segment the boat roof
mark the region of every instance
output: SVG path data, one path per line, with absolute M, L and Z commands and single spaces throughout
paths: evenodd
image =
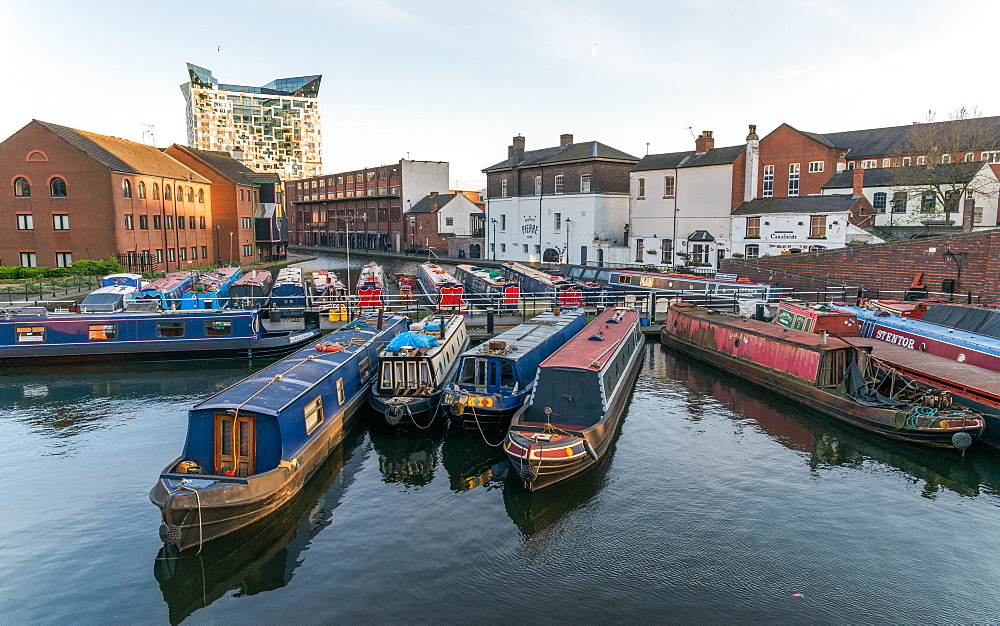
M 747 280 L 741 280 L 719 279 L 710 277 L 678 273 L 645 272 L 641 271 L 617 269 L 613 269 L 607 270 L 612 273 L 628 275 L 651 276 L 663 278 L 671 278 L 690 281 L 739 285 L 742 286 L 750 286 L 769 287 L 769 284 L 752 282 Z
M 638 312 L 634 310 L 608 308 L 585 328 L 541 363 L 540 367 L 558 367 L 600 370 L 611 360 L 603 359 L 605 355 L 613 353 L 615 348 L 625 339 L 638 319 Z M 604 341 L 593 340 L 589 338 L 602 332 Z M 619 323 L 610 323 L 613 318 L 619 319 Z M 596 362 L 598 367 L 591 366 Z
M 141 291 L 147 292 L 156 291 L 169 291 L 183 284 L 187 281 L 192 279 L 195 273 L 190 271 L 176 272 L 170 273 L 163 277 L 154 280 L 144 287 Z
M 488 283 L 497 286 L 506 286 L 507 284 L 516 285 L 516 281 L 512 281 L 501 275 L 495 277 L 491 275 L 489 269 L 468 264 L 459 264 L 457 268 L 467 272 Z
M 554 283 L 567 280 L 564 276 L 546 272 L 515 262 L 508 262 L 506 267 L 517 273 L 549 283 Z
M 261 284 L 266 281 L 270 275 L 270 272 L 263 270 L 251 270 L 238 279 L 233 285 L 243 285 L 252 283 L 255 284 Z
M 279 270 L 276 281 L 278 282 L 293 281 L 301 281 L 303 274 L 301 268 L 293 267 L 286 267 Z
M 444 314 L 434 313 L 414 323 L 410 326 L 410 332 L 420 332 L 421 325 L 425 328 L 430 323 L 435 322 L 439 323 L 443 320 L 445 324 L 445 337 L 442 341 L 439 331 L 428 331 L 424 334 L 430 334 L 438 339 L 438 345 L 428 348 L 425 356 L 433 356 L 446 347 L 448 342 L 454 335 L 460 324 L 464 323 L 465 316 L 458 314 Z M 391 352 L 383 348 L 379 353 L 379 358 L 390 359 L 403 356 L 395 352 Z
M 516 350 L 500 358 L 516 361 L 528 354 L 550 337 L 582 315 L 581 311 L 567 311 L 557 315 L 547 311 L 513 328 L 509 329 L 487 341 L 462 353 L 460 357 L 491 356 L 497 356 L 482 351 L 487 350 L 490 342 L 503 341 L 510 347 L 516 347 Z
M 317 351 L 311 342 L 308 346 L 235 384 L 196 405 L 192 410 L 232 409 L 239 408 L 248 412 L 276 416 L 280 411 L 312 388 L 316 383 L 333 374 L 356 354 L 358 350 L 342 350 L 338 352 Z M 368 342 L 375 338 L 394 334 L 397 325 L 404 323 L 405 317 L 395 315 L 385 318 L 383 329 L 379 331 L 373 327 L 336 331 L 324 337 L 324 341 L 337 342 L 349 342 L 353 340 Z
M 425 263 L 420 265 L 420 269 L 432 280 L 436 283 L 458 283 L 455 277 L 437 264 Z
M 827 337 L 826 345 L 820 345 L 821 339 L 821 334 L 788 328 L 775 323 L 764 322 L 716 312 L 688 303 L 681 302 L 671 305 L 670 308 L 688 316 L 704 318 L 710 323 L 732 329 L 735 333 L 744 332 L 816 350 L 831 350 L 847 348 L 853 345 L 831 335 Z

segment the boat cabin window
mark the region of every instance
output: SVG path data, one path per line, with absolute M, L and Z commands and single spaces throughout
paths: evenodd
M 632 280 L 632 277 L 628 275 L 619 275 L 618 280 L 619 284 L 631 284 Z
M 45 326 L 38 326 L 36 327 L 16 327 L 17 342 L 21 343 L 29 343 L 44 342 L 45 338 Z
M 232 335 L 232 320 L 216 320 L 205 322 L 205 336 L 228 336 Z
M 157 322 L 157 338 L 178 338 L 184 336 L 184 322 Z
M 339 405 L 343 405 L 345 401 L 345 395 L 343 379 L 341 378 L 337 380 L 336 386 Z
M 389 362 L 383 362 L 382 365 L 382 370 L 380 386 L 384 389 L 392 388 L 392 382 L 393 378 L 392 373 L 392 364 Z
M 117 339 L 117 324 L 92 324 L 88 326 L 88 340 L 113 340 Z
M 215 448 L 214 473 L 218 475 L 232 475 L 245 477 L 255 473 L 255 425 L 253 416 L 239 415 L 231 415 L 227 413 L 216 413 L 215 418 Z
M 501 373 L 500 386 L 505 387 L 513 388 L 516 383 L 514 376 L 512 362 L 505 360 L 501 361 Z
M 369 373 L 371 372 L 371 368 L 370 361 L 369 357 L 365 357 L 360 360 L 359 365 L 359 375 L 362 380 L 368 377 Z
M 382 366 L 382 375 L 380 385 L 382 389 L 399 391 L 414 390 L 423 385 L 430 386 L 434 385 L 430 362 L 413 360 L 411 361 L 392 361 L 384 362 Z
M 307 435 L 312 433 L 323 421 L 324 417 L 322 403 L 322 396 L 319 396 L 307 405 L 304 410 L 305 429 Z
M 410 388 L 416 388 L 418 384 L 417 373 L 417 364 L 414 360 L 406 363 L 406 385 Z

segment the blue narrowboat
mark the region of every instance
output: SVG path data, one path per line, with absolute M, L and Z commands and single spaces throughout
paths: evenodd
M 441 403 L 449 409 L 452 422 L 468 431 L 491 432 L 502 432 L 508 428 L 512 416 L 523 404 L 533 390 L 538 365 L 586 326 L 586 317 L 581 311 L 556 311 L 539 315 L 462 354 L 456 373 L 447 387 Z
M 518 307 L 520 299 L 520 285 L 515 281 L 504 278 L 500 272 L 467 264 L 457 265 L 455 276 L 464 286 L 471 299 L 475 299 L 482 302 L 486 306 L 495 310 L 514 309 Z
M 194 283 L 198 276 L 196 272 L 190 271 L 183 271 L 169 273 L 162 277 L 154 280 L 137 292 L 133 298 L 137 301 L 157 301 L 164 309 L 176 309 L 180 308 L 184 292 Z
M 131 273 L 120 273 L 102 277 L 101 287 L 119 286 L 130 287 L 137 291 L 141 289 L 149 283 L 142 279 L 142 275 Z
M 230 303 L 229 291 L 231 287 L 243 274 L 241 267 L 221 267 L 202 274 L 198 278 L 184 293 L 181 300 L 181 310 L 223 309 L 228 307 Z
M 586 283 L 543 271 L 515 262 L 509 262 L 501 268 L 504 275 L 520 284 L 522 291 L 542 297 L 552 298 L 554 303 L 566 307 L 585 305 L 589 306 L 604 307 L 612 305 L 615 300 L 615 295 L 610 287 L 603 284 L 591 282 Z
M 189 411 L 187 436 L 182 456 L 166 466 L 150 493 L 150 500 L 162 510 L 161 539 L 183 551 L 234 531 L 267 516 L 295 497 L 354 424 L 376 374 L 377 352 L 397 334 L 409 328 L 408 318 L 390 314 L 378 321 L 374 318 L 352 322 L 314 346 L 308 346 L 202 402 Z
M 26 364 L 58 364 L 97 361 L 143 361 L 272 357 L 285 354 L 318 336 L 319 330 L 270 332 L 265 328 L 259 310 L 232 311 L 129 311 L 117 313 L 49 313 L 45 308 L 0 309 L 0 366 L 5 367 Z
M 464 287 L 455 277 L 439 265 L 431 263 L 423 263 L 418 268 L 418 281 L 429 301 L 441 310 L 458 310 L 463 312 L 467 311 L 467 304 L 463 297 L 464 293 Z
M 282 315 L 301 315 L 306 305 L 306 299 L 302 269 L 294 267 L 288 267 L 280 269 L 271 291 L 271 308 L 280 310 Z

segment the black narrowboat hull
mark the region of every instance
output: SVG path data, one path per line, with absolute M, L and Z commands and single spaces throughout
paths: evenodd
M 438 390 L 426 396 L 384 396 L 373 390 L 369 395 L 369 404 L 374 412 L 373 419 L 376 426 L 393 431 L 407 431 L 428 429 L 436 425 L 441 425 L 447 422 L 443 417 L 445 410 L 439 406 L 443 390 Z
M 843 422 L 890 438 L 928 446 L 955 450 L 959 449 L 952 440 L 957 432 L 966 432 L 975 438 L 982 432 L 982 428 L 926 429 L 900 428 L 895 427 L 900 411 L 864 406 L 848 398 L 771 369 L 712 350 L 702 348 L 671 333 L 664 328 L 661 332 L 661 342 L 668 347 L 719 369 L 739 376 L 749 381 Z
M 363 406 L 368 390 L 365 386 L 343 410 L 341 419 L 331 419 L 324 424 L 322 433 L 311 439 L 297 456 L 299 467 L 280 467 L 265 473 L 245 478 L 172 473 L 172 469 L 181 459 L 177 459 L 163 471 L 161 478 L 152 489 L 149 496 L 152 503 L 161 509 L 162 519 L 160 536 L 164 543 L 175 545 L 179 550 L 188 549 L 236 531 L 268 516 L 292 499 L 303 487 L 357 422 L 359 409 Z M 163 477 L 174 479 L 186 478 L 228 483 L 225 487 L 202 489 L 180 489 L 170 492 L 164 482 Z
M 507 431 L 511 423 L 512 418 L 521 407 L 515 407 L 502 410 L 484 410 L 466 406 L 461 416 L 456 415 L 449 410 L 449 419 L 452 424 L 468 433 L 479 433 L 501 435 Z
M 145 346 L 130 342 L 34 347 L 13 347 L 4 350 L 0 360 L 0 367 L 13 367 L 25 365 L 53 365 L 104 362 L 147 362 L 195 360 L 266 359 L 287 355 L 315 340 L 322 334 L 319 330 L 268 333 L 259 337 L 242 340 L 199 340 L 195 342 L 151 342 Z
M 614 439 L 626 407 L 631 398 L 631 393 L 642 366 L 643 343 L 639 343 L 623 377 L 619 393 L 597 424 L 581 431 L 594 454 L 585 454 L 563 459 L 542 459 L 542 463 L 537 463 L 513 453 L 504 447 L 512 467 L 522 483 L 528 491 L 536 491 L 572 477 L 600 463 Z M 519 414 L 528 408 L 527 402 L 515 415 L 513 421 L 517 421 Z

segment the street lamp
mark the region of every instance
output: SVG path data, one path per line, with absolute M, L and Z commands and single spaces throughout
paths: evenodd
M 230 231 L 230 246 L 229 265 L 232 266 L 233 262 L 233 237 L 234 233 Z
M 566 234 L 565 257 L 565 263 L 570 264 L 570 249 L 569 245 L 570 233 L 571 219 L 568 218 L 565 220 L 566 224 Z
M 496 259 L 496 231 L 498 219 L 491 218 L 491 222 L 493 231 L 493 235 L 491 243 L 492 260 L 495 261 Z
M 954 287 L 951 291 L 951 293 L 960 288 L 961 273 L 962 267 L 962 263 L 967 259 L 967 252 L 951 252 L 950 245 L 942 255 L 943 259 L 946 263 L 954 261 L 957 269 L 957 274 Z
M 215 231 L 215 242 L 216 246 L 215 250 L 217 255 L 217 265 L 220 266 L 222 265 L 219 234 L 220 234 L 220 225 L 215 225 L 214 229 Z

